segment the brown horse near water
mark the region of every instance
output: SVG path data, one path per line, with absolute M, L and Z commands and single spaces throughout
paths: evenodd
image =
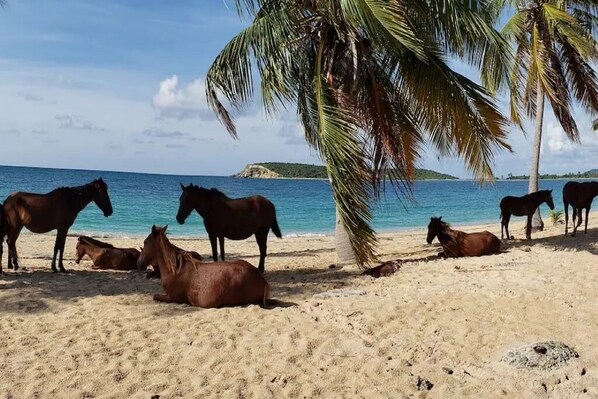
M 18 260 L 16 248 L 16 242 L 23 227 L 34 233 L 46 233 L 52 230 L 57 230 L 56 239 L 51 267 L 53 271 L 57 273 L 56 264 L 56 258 L 59 251 L 58 265 L 61 272 L 65 272 L 63 265 L 63 254 L 67 233 L 78 215 L 90 202 L 94 202 L 107 218 L 113 213 L 112 205 L 108 193 L 108 188 L 105 182 L 100 178 L 82 186 L 72 187 L 62 187 L 45 194 L 18 192 L 12 194 L 4 201 L 5 214 L 8 236 L 7 242 L 9 251 L 8 267 L 18 270 Z
M 472 233 L 467 233 L 460 231 L 451 229 L 449 225 L 441 220 L 443 217 L 432 217 L 428 226 L 427 243 L 430 245 L 436 236 L 441 243 L 443 251 L 438 255 L 441 257 L 475 257 L 499 253 L 501 249 L 501 241 L 493 234 L 487 231 Z
M 581 224 L 583 220 L 582 215 L 582 210 L 586 209 L 584 234 L 587 234 L 587 229 L 590 209 L 594 198 L 598 195 L 598 182 L 594 181 L 590 182 L 576 182 L 570 181 L 565 184 L 563 188 L 563 199 L 565 214 L 565 235 L 568 235 L 568 221 L 569 217 L 568 210 L 570 203 L 573 209 L 573 229 L 572 236 L 575 236 L 577 229 Z
M 157 264 L 161 274 L 161 284 L 166 294 L 155 294 L 153 298 L 157 301 L 171 303 L 187 303 L 191 305 L 206 308 L 216 308 L 226 306 L 239 306 L 253 304 L 267 305 L 269 297 L 269 285 L 259 271 L 246 261 L 203 263 L 196 260 L 188 253 L 181 253 L 171 244 L 166 235 L 167 227 L 161 228 L 154 225 L 151 232 L 145 240 L 143 249 L 138 260 L 138 266 L 141 271 L 150 264 Z
M 140 251 L 134 248 L 116 248 L 111 244 L 99 241 L 87 236 L 82 236 L 78 238 L 76 249 L 76 256 L 75 263 L 79 264 L 82 258 L 86 255 L 90 257 L 93 262 L 92 269 L 101 269 L 124 270 L 128 271 L 133 270 L 137 270 L 137 262 Z
M 2 274 L 2 262 L 3 254 L 4 238 L 6 234 L 6 221 L 5 217 L 4 208 L 2 204 L 0 204 L 0 274 Z
M 504 238 L 503 228 L 507 236 L 507 239 L 512 239 L 508 231 L 508 227 L 511 215 L 520 216 L 527 216 L 526 231 L 526 239 L 531 239 L 531 224 L 532 218 L 537 209 L 542 203 L 546 203 L 551 210 L 555 209 L 552 194 L 552 190 L 541 190 L 536 192 L 525 195 L 521 197 L 507 196 L 503 198 L 500 203 L 501 217 L 501 238 Z
M 277 238 L 282 238 L 281 232 L 277 222 L 274 204 L 264 197 L 257 195 L 245 198 L 231 199 L 215 188 L 208 189 L 191 184 L 187 186 L 181 185 L 182 193 L 180 197 L 180 204 L 176 219 L 179 224 L 183 224 L 194 208 L 203 219 L 204 225 L 209 237 L 212 249 L 212 256 L 215 263 L 218 259 L 217 250 L 217 239 L 220 244 L 221 260 L 225 261 L 224 239 L 243 240 L 255 235 L 260 252 L 259 271 L 263 273 L 267 248 L 267 239 L 270 228 Z

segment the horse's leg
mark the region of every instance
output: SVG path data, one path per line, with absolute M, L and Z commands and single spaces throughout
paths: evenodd
M 68 231 L 67 229 L 63 230 L 58 230 L 57 235 L 57 240 L 56 242 L 58 246 L 59 256 L 59 258 L 58 263 L 60 272 L 66 272 L 66 271 L 63 265 L 63 256 L 65 244 L 66 239 Z
M 574 208 L 573 222 L 573 226 L 574 230 L 573 231 L 572 236 L 576 236 L 577 228 L 581 225 L 582 221 L 582 209 L 580 208 Z
M 569 231 L 569 203 L 567 202 L 565 202 L 565 234 L 566 236 Z
M 8 258 L 8 268 L 11 269 L 18 270 L 19 267 L 18 262 L 18 255 L 16 247 L 16 242 L 19 236 L 22 226 L 18 226 L 15 228 L 10 230 L 10 234 L 7 238 Z
M 504 215 L 503 216 L 503 220 L 506 236 L 507 234 L 507 240 L 511 240 L 511 236 L 509 234 L 508 227 L 510 220 L 511 215 L 512 214 L 508 213 Z M 502 229 L 501 232 L 502 233 Z M 502 236 L 502 234 L 500 235 Z
M 169 295 L 165 294 L 154 294 L 153 299 L 156 301 L 161 302 L 170 303 L 174 302 L 170 297 Z
M 532 219 L 535 212 L 535 211 L 529 215 L 527 215 L 526 234 L 526 238 L 527 240 L 531 240 L 531 239 Z
M 220 252 L 221 260 L 224 261 L 225 259 L 224 242 L 224 237 L 222 236 L 220 237 L 218 237 L 220 246 Z
M 213 261 L 216 262 L 218 261 L 217 250 L 217 238 L 215 235 L 211 234 L 209 234 L 209 239 L 211 244 Z
M 589 205 L 586 209 L 585 226 L 584 234 L 587 234 L 587 230 L 589 215 L 590 207 Z
M 265 270 L 265 261 L 267 249 L 267 242 L 268 230 L 265 232 L 256 232 L 255 235 L 258 246 L 259 247 L 260 257 L 258 269 L 263 274 Z

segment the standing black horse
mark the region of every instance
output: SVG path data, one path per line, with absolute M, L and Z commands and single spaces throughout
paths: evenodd
M 275 208 L 271 201 L 262 196 L 257 195 L 245 198 L 231 199 L 215 188 L 208 189 L 191 184 L 186 187 L 181 183 L 182 192 L 180 199 L 180 204 L 176 219 L 179 224 L 183 224 L 194 208 L 202 218 L 211 243 L 213 258 L 214 262 L 218 261 L 217 250 L 217 238 L 220 244 L 221 259 L 225 261 L 224 238 L 239 240 L 246 239 L 255 234 L 260 253 L 259 271 L 263 273 L 267 247 L 267 238 L 270 228 L 278 238 L 282 238 L 281 232 L 277 222 Z
M 57 256 L 59 252 L 58 265 L 61 272 L 65 272 L 63 265 L 63 256 L 66 237 L 69 229 L 78 215 L 90 202 L 94 202 L 103 212 L 106 217 L 110 216 L 113 211 L 106 184 L 101 178 L 82 186 L 74 187 L 62 187 L 45 194 L 18 192 L 12 194 L 4 201 L 4 213 L 7 224 L 8 268 L 18 270 L 18 260 L 16 248 L 16 242 L 23 227 L 34 233 L 46 233 L 53 230 L 57 230 L 53 256 L 51 267 L 53 271 L 57 273 L 56 264 Z
M 576 235 L 577 228 L 582 224 L 582 209 L 586 210 L 584 234 L 587 232 L 589 213 L 593 199 L 598 195 L 598 182 L 582 182 L 582 183 L 570 181 L 565 184 L 563 188 L 563 200 L 565 212 L 565 225 L 566 223 L 565 235 L 568 235 L 568 208 L 570 203 L 573 209 L 573 231 L 572 236 Z
M 511 216 L 527 216 L 526 233 L 526 239 L 531 239 L 531 223 L 532 217 L 536 210 L 542 203 L 546 203 L 552 211 L 554 208 L 554 204 L 552 196 L 552 190 L 543 190 L 525 195 L 521 197 L 506 196 L 500 201 L 501 217 L 501 238 L 504 238 L 503 229 L 507 236 L 507 239 L 511 239 L 508 230 L 508 226 Z

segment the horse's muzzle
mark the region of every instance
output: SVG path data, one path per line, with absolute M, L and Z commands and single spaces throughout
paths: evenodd
M 137 261 L 137 269 L 140 271 L 145 271 L 147 268 L 147 266 L 143 260 L 139 259 Z
M 176 219 L 179 224 L 182 225 L 185 223 L 185 219 L 183 219 L 177 216 L 177 218 Z

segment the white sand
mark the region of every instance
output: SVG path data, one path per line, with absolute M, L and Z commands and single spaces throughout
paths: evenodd
M 266 310 L 257 306 L 209 310 L 153 302 L 151 294 L 162 291 L 157 281 L 147 281 L 142 273 L 91 271 L 88 258 L 78 266 L 74 264 L 75 237 L 67 240 L 66 275 L 52 273 L 49 266 L 54 235 L 23 235 L 18 242 L 21 264 L 27 271 L 9 272 L 0 277 L 0 398 L 150 398 L 153 394 L 164 398 L 404 398 L 453 398 L 598 397 L 598 228 L 574 238 L 563 236 L 563 226 L 533 235 L 533 242 L 514 241 L 503 254 L 479 258 L 425 261 L 438 251 L 438 244 L 425 245 L 425 230 L 381 235 L 381 258 L 409 260 L 392 277 L 377 279 L 361 275 L 355 268 L 328 269 L 336 260 L 333 237 L 270 239 L 266 270 L 274 298 L 297 303 L 295 307 Z M 509 349 L 544 340 L 559 340 L 575 348 L 581 356 L 562 368 L 550 371 L 517 369 L 499 360 Z M 228 253 L 257 264 L 258 248 L 254 241 L 226 242 Z M 183 248 L 196 250 L 208 258 L 208 240 L 176 241 Z M 435 384 L 430 391 L 417 391 L 418 376 Z M 108 240 L 118 246 L 139 246 L 143 240 Z M 523 220 L 512 220 L 512 233 L 521 239 Z M 466 227 L 467 231 L 486 229 L 499 234 L 499 222 L 490 226 Z M 590 228 L 598 223 L 597 213 L 590 218 Z

